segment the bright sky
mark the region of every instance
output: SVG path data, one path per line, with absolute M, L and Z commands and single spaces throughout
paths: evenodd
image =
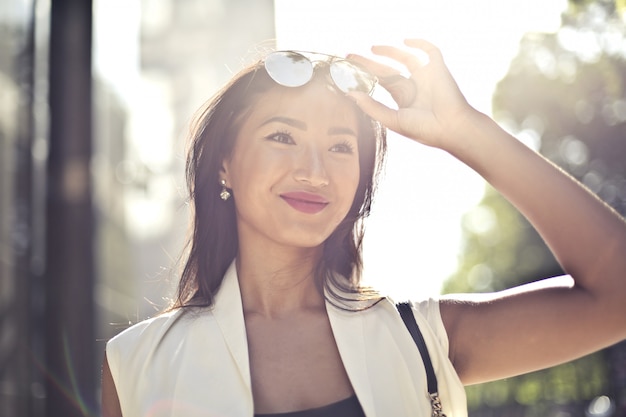
M 462 91 L 473 106 L 486 113 L 491 113 L 491 96 L 498 80 L 506 74 L 511 59 L 516 55 L 518 43 L 524 33 L 532 31 L 554 32 L 560 25 L 560 14 L 566 8 L 567 0 L 528 0 L 521 2 L 494 0 L 449 0 L 444 2 L 416 0 L 314 0 L 309 1 L 275 0 L 277 41 L 279 49 L 310 50 L 341 55 L 351 52 L 369 54 L 370 45 L 387 43 L 400 46 L 403 39 L 413 37 L 425 38 L 439 46 Z M 461 234 L 460 217 L 481 199 L 484 183 L 475 173 L 443 152 L 418 145 L 396 135 L 390 135 L 387 168 L 367 229 L 365 250 L 366 280 L 384 292 L 398 299 L 422 297 L 439 293 L 443 280 L 456 270 Z

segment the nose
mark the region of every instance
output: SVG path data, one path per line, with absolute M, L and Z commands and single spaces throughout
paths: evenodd
M 323 151 L 313 146 L 309 146 L 304 148 L 295 162 L 294 177 L 297 181 L 316 187 L 323 187 L 328 185 L 329 179 L 325 164 Z

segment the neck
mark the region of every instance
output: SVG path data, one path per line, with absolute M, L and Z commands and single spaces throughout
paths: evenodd
M 280 316 L 290 314 L 298 310 L 324 307 L 324 298 L 316 286 L 314 274 L 315 268 L 321 257 L 322 247 L 312 248 L 279 248 L 265 246 L 263 251 L 253 250 L 248 250 L 245 245 L 240 245 L 236 264 L 244 311 L 253 314 L 259 314 L 269 317 Z M 263 246 L 253 245 L 255 249 Z

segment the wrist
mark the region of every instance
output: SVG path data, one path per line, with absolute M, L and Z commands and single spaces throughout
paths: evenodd
M 479 141 L 486 135 L 488 131 L 494 128 L 500 129 L 500 127 L 488 116 L 471 107 L 466 111 L 455 118 L 454 122 L 449 124 L 449 129 L 445 132 L 441 142 L 444 150 L 460 159 L 466 154 L 479 145 Z

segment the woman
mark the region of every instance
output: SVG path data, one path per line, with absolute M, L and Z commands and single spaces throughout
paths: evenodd
M 252 415 L 315 416 L 389 416 L 430 415 L 424 364 L 392 301 L 359 286 L 361 229 L 360 220 L 368 213 L 378 165 L 384 152 L 385 136 L 377 122 L 411 139 L 445 150 L 480 173 L 533 223 L 570 277 L 551 279 L 479 298 L 457 295 L 412 304 L 414 315 L 425 338 L 439 382 L 443 410 L 449 417 L 466 415 L 463 386 L 516 375 L 571 360 L 626 338 L 626 225 L 620 217 L 571 178 L 502 130 L 497 124 L 468 105 L 446 67 L 438 49 L 424 40 L 409 40 L 406 45 L 426 52 L 426 62 L 405 50 L 388 46 L 373 47 L 373 52 L 404 64 L 411 78 L 402 77 L 395 69 L 359 56 L 349 56 L 350 62 L 277 52 L 235 78 L 200 116 L 188 162 L 188 177 L 194 209 L 194 230 L 176 301 L 170 312 L 132 327 L 108 342 L 103 375 L 103 416 L 248 416 Z M 398 109 L 390 109 L 367 95 L 372 86 L 370 72 L 397 102 Z M 368 70 L 364 73 L 350 61 Z

